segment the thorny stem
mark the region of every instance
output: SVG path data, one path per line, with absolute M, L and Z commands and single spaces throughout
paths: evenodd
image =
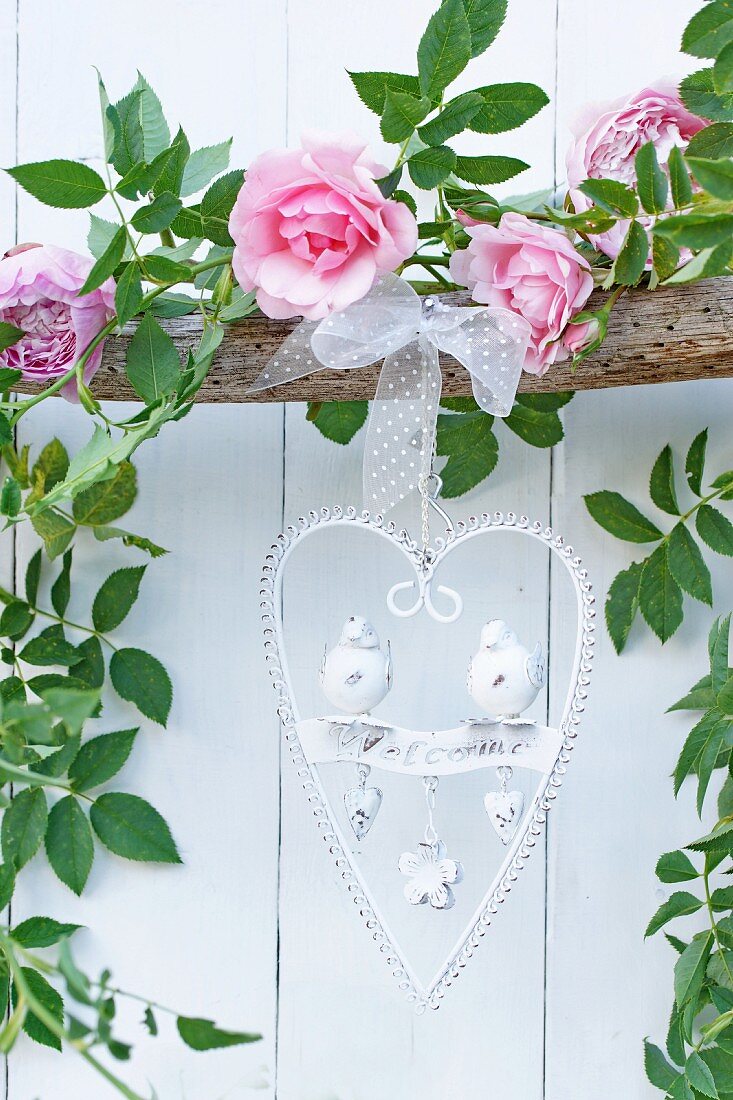
M 14 946 L 10 937 L 0 930 L 0 947 L 6 959 L 19 995 L 36 1018 L 61 1042 L 65 1042 L 70 1046 L 97 1072 L 122 1095 L 129 1100 L 146 1100 L 142 1096 L 131 1089 L 105 1066 L 84 1046 L 72 1039 L 63 1025 L 32 993 L 27 982 L 22 968 L 15 957 Z
M 721 960 L 728 977 L 731 989 L 733 986 L 733 974 L 729 966 L 720 940 L 717 922 L 715 918 L 714 910 L 710 888 L 709 878 L 710 872 L 708 857 L 706 855 L 703 875 L 704 889 L 706 902 L 711 928 Z

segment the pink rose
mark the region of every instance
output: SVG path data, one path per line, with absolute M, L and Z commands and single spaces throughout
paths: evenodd
M 16 246 L 0 258 L 0 320 L 21 329 L 25 334 L 18 343 L 0 353 L 0 366 L 22 370 L 24 380 L 45 384 L 69 371 L 92 340 L 114 314 L 115 282 L 109 278 L 101 287 L 82 297 L 78 293 L 93 266 L 93 260 L 56 246 L 29 244 Z M 84 373 L 85 381 L 89 381 L 100 365 L 103 348 L 101 343 L 88 358 Z M 77 385 L 73 379 L 64 389 L 66 397 L 74 399 Z
M 707 125 L 706 121 L 690 113 L 680 99 L 676 87 L 670 81 L 660 81 L 657 86 L 606 104 L 586 107 L 573 126 L 574 139 L 566 158 L 569 193 L 577 212 L 585 211 L 592 203 L 577 187 L 584 179 L 606 177 L 635 186 L 636 179 L 634 158 L 640 147 L 651 141 L 654 145 L 660 164 L 665 166 L 674 145 L 684 150 L 693 135 Z M 610 231 L 592 238 L 595 246 L 611 258 L 617 257 L 628 227 L 628 220 L 616 224 Z
M 369 158 L 361 141 L 313 133 L 304 137 L 301 150 L 273 150 L 258 157 L 250 167 L 230 218 L 229 229 L 235 243 L 233 270 L 244 291 L 257 290 L 257 303 L 265 314 L 275 319 L 300 315 L 315 321 L 356 301 L 367 293 L 379 273 L 392 271 L 415 251 L 417 243 L 417 223 L 406 204 L 384 199 L 375 181 L 388 171 Z
M 467 249 L 453 253 L 450 263 L 451 275 L 454 281 L 469 288 L 475 301 L 483 304 L 508 308 L 529 322 L 532 332 L 523 369 L 531 373 L 543 375 L 553 363 L 567 359 L 569 354 L 561 339 L 572 316 L 583 308 L 593 288 L 593 279 L 587 262 L 574 248 L 564 233 L 532 221 L 521 214 L 509 212 L 503 215 L 498 226 L 483 224 L 465 228 L 471 240 Z

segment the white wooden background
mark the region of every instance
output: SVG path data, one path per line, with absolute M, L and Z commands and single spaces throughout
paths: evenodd
M 129 523 L 173 551 L 149 570 L 140 607 L 119 632 L 158 653 L 172 671 L 177 696 L 167 732 L 147 725 L 120 782 L 152 800 L 171 822 L 185 859 L 184 868 L 150 868 L 99 857 L 82 901 L 58 884 L 41 857 L 23 877 L 14 918 L 39 911 L 90 925 L 78 939 L 88 966 L 111 965 L 119 984 L 191 1013 L 264 1032 L 257 1046 L 201 1056 L 183 1049 L 170 1028 L 156 1041 L 139 1040 L 130 1077 L 141 1090 L 152 1080 L 163 1100 L 232 1100 L 258 1094 L 288 1100 L 360 1100 L 444 1097 L 549 1100 L 655 1097 L 640 1068 L 642 1036 L 663 1038 L 670 1004 L 672 959 L 664 941 L 642 943 L 644 924 L 665 895 L 652 875 L 656 856 L 686 840 L 697 827 L 688 792 L 676 805 L 668 778 L 685 730 L 684 720 L 662 712 L 701 673 L 709 611 L 690 606 L 682 632 L 663 649 L 641 630 L 619 660 L 601 627 L 586 726 L 550 824 L 546 852 L 538 851 L 504 913 L 439 1013 L 414 1019 L 344 896 L 286 760 L 281 774 L 278 732 L 262 658 L 256 594 L 261 560 L 281 525 L 311 506 L 358 500 L 361 440 L 344 449 L 325 442 L 304 420 L 303 407 L 201 407 L 138 455 L 141 493 Z M 377 142 L 376 122 L 354 96 L 342 67 L 407 70 L 432 0 L 269 0 L 171 0 L 85 3 L 80 0 L 0 0 L 0 164 L 60 156 L 96 160 L 100 145 L 93 64 L 101 67 L 112 95 L 126 92 L 139 66 L 160 94 L 173 122 L 182 121 L 194 147 L 235 134 L 233 164 L 244 165 L 258 150 L 296 140 L 303 127 L 352 128 Z M 526 448 L 501 431 L 502 463 L 490 483 L 453 506 L 454 515 L 501 508 L 548 520 L 582 552 L 601 598 L 614 574 L 631 560 L 630 549 L 602 534 L 587 517 L 581 494 L 612 486 L 645 505 L 648 471 L 668 439 L 678 456 L 701 427 L 711 426 L 711 462 L 722 462 L 729 436 L 730 391 L 723 381 L 581 395 L 565 411 L 567 440 L 551 455 Z M 512 0 L 506 28 L 490 52 L 473 64 L 473 83 L 533 79 L 551 94 L 553 104 L 523 130 L 493 144 L 533 162 L 520 186 L 527 191 L 562 179 L 568 122 L 585 100 L 619 95 L 661 75 L 689 71 L 676 46 L 695 0 L 669 0 L 663 7 L 633 0 Z M 105 1100 L 115 1094 L 70 1055 L 62 1058 L 23 1039 L 9 1065 L 5 1097 L 11 1100 Z M 534 624 L 551 596 L 552 708 L 562 691 L 557 679 L 570 643 L 564 581 L 507 551 L 501 561 L 503 590 L 533 600 Z M 49 210 L 1 183 L 2 244 L 31 239 L 83 248 L 86 217 Z M 56 432 L 73 447 L 89 432 L 81 412 L 54 400 L 23 421 L 23 440 L 39 444 Z M 77 552 L 75 605 L 82 612 L 102 575 L 131 556 L 109 544 L 103 565 L 90 551 Z M 325 600 L 325 577 L 302 570 L 286 597 L 286 618 L 310 613 Z M 474 555 L 461 580 L 465 592 L 489 605 L 501 592 L 496 576 Z M 4 539 L 3 568 L 20 576 L 34 547 L 33 535 L 21 527 L 12 556 Z M 415 654 L 400 657 L 407 677 L 417 688 L 435 678 Z M 733 603 L 729 566 L 713 562 L 719 609 Z M 357 584 L 366 560 L 339 558 L 332 575 Z M 452 789 L 439 804 L 446 820 L 460 812 L 461 799 Z M 139 1016 L 136 1010 L 123 1018 L 131 1034 Z

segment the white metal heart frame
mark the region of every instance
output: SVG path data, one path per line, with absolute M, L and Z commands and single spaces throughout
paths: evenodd
M 550 528 L 511 513 L 483 514 L 448 527 L 446 538 L 436 538 L 427 557 L 425 548 L 380 515 L 337 508 L 310 512 L 278 537 L 265 561 L 260 595 L 267 664 L 277 698 L 277 711 L 283 726 L 284 737 L 320 832 L 361 917 L 402 990 L 418 1012 L 438 1008 L 446 992 L 470 960 L 537 843 L 569 762 L 587 694 L 594 644 L 594 599 L 586 571 L 570 546 Z M 472 539 L 506 532 L 520 534 L 543 543 L 563 563 L 573 583 L 578 609 L 576 644 L 568 691 L 558 730 L 558 747 L 551 762 L 541 770 L 543 779 L 519 829 L 506 850 L 500 869 L 439 971 L 428 984 L 422 984 L 413 973 L 379 911 L 329 805 L 312 752 L 307 752 L 300 735 L 312 722 L 301 723 L 287 667 L 281 610 L 284 566 L 295 547 L 314 533 L 338 526 L 367 530 L 397 546 L 412 565 L 423 604 L 431 615 L 430 584 L 437 567 L 457 547 Z M 403 581 L 390 592 L 393 613 L 400 613 L 393 594 L 407 586 Z M 416 604 L 407 614 L 419 610 Z

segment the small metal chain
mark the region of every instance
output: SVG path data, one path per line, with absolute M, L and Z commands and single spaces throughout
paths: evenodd
M 434 825 L 433 814 L 436 800 L 435 796 L 438 784 L 438 778 L 435 776 L 426 776 L 423 778 L 428 814 L 428 821 L 425 831 L 425 843 L 433 847 L 438 843 L 438 835 Z
M 430 541 L 430 517 L 429 508 L 431 497 L 430 488 L 433 477 L 433 469 L 435 453 L 436 439 L 434 435 L 430 442 L 430 455 L 423 453 L 421 473 L 418 484 L 421 500 L 421 533 L 423 562 L 426 563 L 429 557 Z M 424 453 L 427 445 L 428 430 L 427 407 L 427 399 L 426 395 L 423 406 L 422 444 Z M 422 362 L 422 371 L 423 393 L 427 395 L 429 378 L 426 362 L 423 351 Z

